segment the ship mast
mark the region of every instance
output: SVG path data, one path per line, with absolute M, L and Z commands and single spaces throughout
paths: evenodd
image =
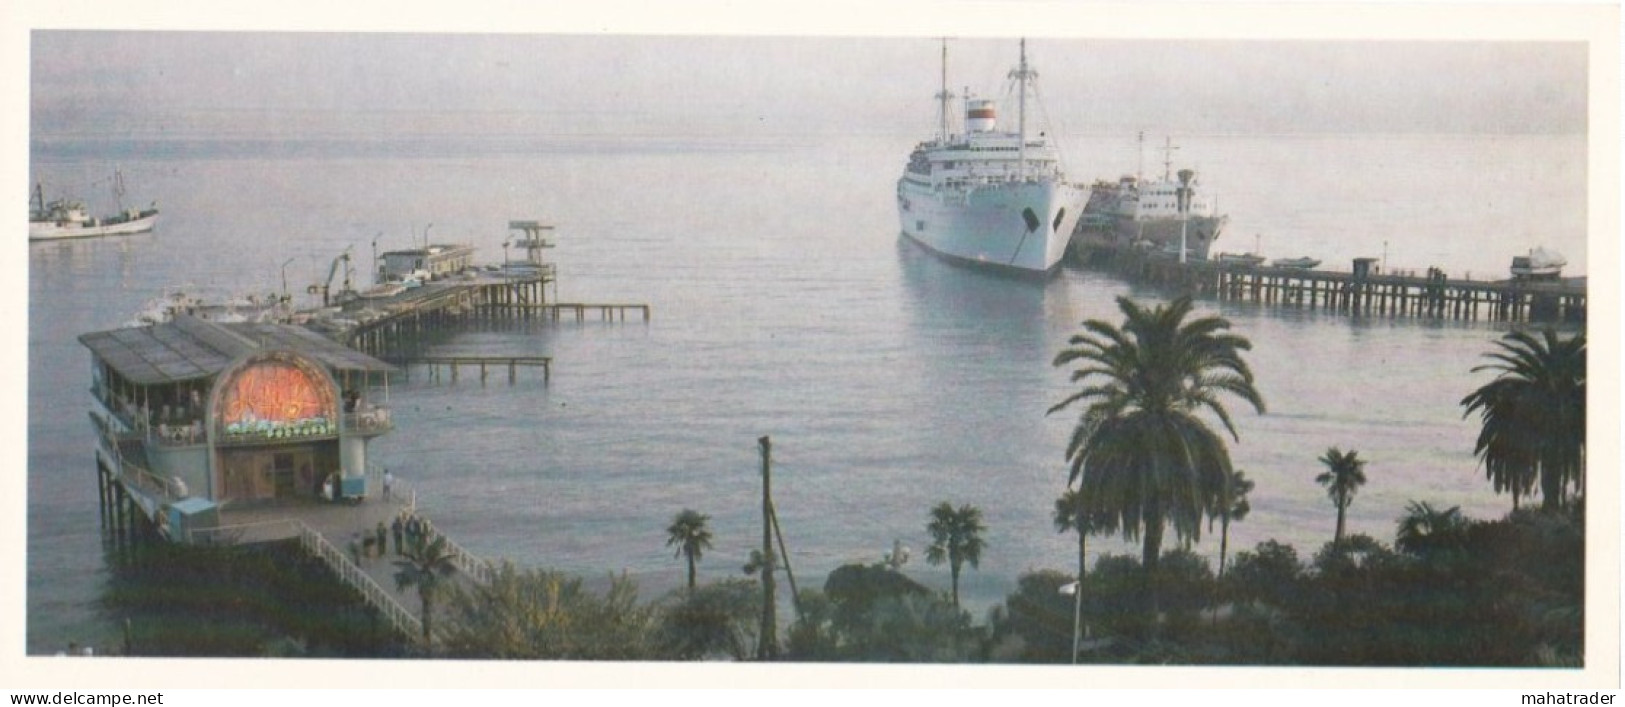
M 939 101 L 939 144 L 946 144 L 948 137 L 949 105 L 954 95 L 948 91 L 946 82 L 947 66 L 947 58 L 946 39 L 943 37 L 941 51 L 941 87 L 936 97 Z
M 1171 145 L 1171 137 L 1165 136 L 1165 171 L 1163 181 L 1171 181 L 1172 177 L 1171 165 L 1172 159 L 1172 152 L 1180 148 Z
M 1143 182 L 1144 156 L 1144 130 L 1138 132 L 1138 165 L 1136 175 L 1136 184 Z
M 1036 72 L 1029 69 L 1026 59 L 1025 50 L 1025 38 L 1020 41 L 1020 61 L 1018 69 L 1010 73 L 1010 77 L 1016 79 L 1019 85 L 1018 114 L 1018 177 L 1025 182 L 1026 174 L 1026 147 L 1025 110 L 1027 86 L 1029 80 L 1036 77 Z

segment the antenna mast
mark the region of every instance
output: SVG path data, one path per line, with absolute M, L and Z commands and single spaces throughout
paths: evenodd
M 1027 63 L 1025 53 L 1025 38 L 1020 41 L 1020 63 L 1018 69 L 1010 73 L 1010 77 L 1016 79 L 1019 84 L 1018 115 L 1018 136 L 1019 140 L 1018 153 L 1019 176 L 1024 182 L 1026 175 L 1026 160 L 1025 155 L 1026 147 L 1025 110 L 1027 87 L 1028 81 L 1037 76 L 1036 72 L 1029 69 Z
M 1138 132 L 1138 165 L 1136 175 L 1136 183 L 1143 182 L 1144 156 L 1144 130 Z
M 947 59 L 946 38 L 942 38 L 941 51 L 941 87 L 936 97 L 939 101 L 939 143 L 946 143 L 948 137 L 949 105 L 954 95 L 948 91 L 946 82 L 947 66 Z

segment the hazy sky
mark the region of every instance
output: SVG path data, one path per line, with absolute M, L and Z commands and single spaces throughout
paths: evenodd
M 645 36 L 43 31 L 31 33 L 31 130 L 36 140 L 85 134 L 146 137 L 198 133 L 251 136 L 409 134 L 421 131 L 532 134 L 759 130 L 769 134 L 855 130 L 912 135 L 935 125 L 933 95 L 939 81 L 939 42 L 920 38 L 649 37 Z M 1580 42 L 1216 41 L 1038 39 L 1028 42 L 1051 126 L 1075 132 L 1124 133 L 1139 129 L 1190 132 L 1582 132 L 1586 129 L 1587 48 Z M 949 84 L 996 98 L 1017 55 L 1016 40 L 949 39 Z

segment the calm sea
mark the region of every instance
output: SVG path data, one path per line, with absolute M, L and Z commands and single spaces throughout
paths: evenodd
M 978 616 L 1006 595 L 1024 570 L 1072 567 L 1075 539 L 1054 532 L 1049 513 L 1066 480 L 1063 450 L 1073 417 L 1043 412 L 1068 392 L 1066 374 L 1048 363 L 1085 318 L 1118 319 L 1114 297 L 1166 298 L 1103 273 L 1069 268 L 1043 284 L 949 266 L 897 237 L 893 182 L 915 137 L 873 135 L 731 140 L 632 137 L 588 142 L 480 141 L 251 143 L 199 140 L 143 144 L 58 145 L 34 154 L 33 177 L 110 207 L 94 185 L 119 164 L 135 202 L 158 199 L 165 215 L 155 235 L 29 247 L 27 651 L 112 642 L 117 619 L 98 608 L 108 579 L 99 538 L 87 391 L 91 366 L 77 335 L 118 326 L 170 287 L 219 296 L 304 290 L 348 247 L 365 274 L 374 251 L 406 247 L 416 238 L 476 244 L 484 260 L 500 261 L 508 219 L 535 218 L 557 224 L 560 299 L 651 303 L 653 322 L 567 324 L 449 336 L 445 351 L 549 354 L 556 360 L 551 385 L 527 375 L 517 385 L 433 384 L 418 374 L 390 386 L 398 432 L 373 443 L 373 455 L 415 488 L 436 524 L 474 552 L 596 577 L 625 570 L 651 599 L 683 581 L 683 566 L 664 545 L 663 528 L 684 507 L 711 515 L 716 545 L 699 566 L 702 580 L 737 575 L 759 533 L 759 436 L 773 437 L 775 498 L 798 583 L 815 587 L 840 563 L 878 561 L 897 539 L 914 550 L 907 574 L 946 591 L 948 570 L 924 563 L 927 509 L 941 500 L 982 507 L 989 530 L 982 565 L 966 572 L 962 592 Z M 1459 399 L 1487 378 L 1469 372 L 1505 325 L 1361 318 L 1203 301 L 1200 312 L 1222 314 L 1256 345 L 1250 356 L 1269 414 L 1238 413 L 1234 462 L 1257 481 L 1252 514 L 1232 528 L 1232 549 L 1275 537 L 1309 555 L 1332 535 L 1334 509 L 1317 483 L 1317 456 L 1333 445 L 1359 450 L 1370 479 L 1350 508 L 1349 529 L 1387 539 L 1407 500 L 1459 506 L 1472 517 L 1496 517 L 1509 509 L 1474 468 L 1474 421 L 1462 419 Z M 1194 165 L 1233 221 L 1218 249 L 1320 258 L 1341 269 L 1355 256 L 1387 257 L 1390 269 L 1440 266 L 1454 274 L 1501 278 L 1512 255 L 1542 244 L 1569 257 L 1568 274 L 1585 274 L 1585 141 L 1581 136 L 1184 136 L 1177 166 Z M 1115 178 L 1140 164 L 1132 137 L 1073 138 L 1066 146 L 1074 179 Z M 1103 537 L 1091 549 L 1127 553 L 1133 546 Z M 1195 550 L 1217 556 L 1216 538 L 1204 537 Z

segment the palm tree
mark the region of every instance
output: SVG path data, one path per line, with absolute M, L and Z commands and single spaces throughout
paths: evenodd
M 1211 316 L 1186 320 L 1193 307 L 1189 295 L 1149 310 L 1122 296 L 1116 301 L 1126 320 L 1121 328 L 1100 320 L 1084 321 L 1083 329 L 1053 361 L 1056 367 L 1082 361 L 1069 380 L 1083 387 L 1048 410 L 1052 414 L 1074 403 L 1085 404 L 1065 452 L 1071 464 L 1069 480 L 1077 481 L 1092 515 L 1106 518 L 1130 540 L 1143 539 L 1142 563 L 1149 611 L 1156 612 L 1156 576 L 1165 526 L 1171 524 L 1180 540 L 1199 539 L 1201 518 L 1217 497 L 1232 468 L 1225 442 L 1197 416 L 1205 411 L 1216 417 L 1233 439 L 1240 440 L 1229 414 L 1218 398 L 1222 393 L 1237 396 L 1261 413 L 1266 409 L 1241 352 L 1252 348 L 1248 339 L 1228 332 L 1229 321 Z
M 1319 460 L 1329 469 L 1316 477 L 1316 481 L 1327 488 L 1328 494 L 1337 509 L 1337 520 L 1333 544 L 1340 546 L 1343 542 L 1345 527 L 1345 510 L 1352 501 L 1358 487 L 1367 483 L 1363 470 L 1366 461 L 1357 458 L 1357 451 L 1351 450 L 1345 454 L 1336 447 L 1331 447 Z
M 1242 470 L 1234 470 L 1227 478 L 1222 488 L 1222 495 L 1216 500 L 1215 505 L 1209 512 L 1209 529 L 1215 516 L 1221 523 L 1221 554 L 1216 578 L 1222 578 L 1226 567 L 1228 540 L 1228 530 L 1231 522 L 1243 520 L 1250 513 L 1250 504 L 1246 496 L 1254 489 L 1255 483 L 1246 477 Z
M 696 585 L 696 564 L 703 556 L 703 551 L 712 547 L 712 534 L 707 525 L 711 517 L 689 509 L 685 509 L 676 515 L 667 530 L 668 534 L 666 545 L 677 548 L 674 557 L 686 557 L 688 570 L 688 588 L 691 594 Z
M 1544 509 L 1561 508 L 1570 484 L 1576 497 L 1584 491 L 1586 336 L 1583 332 L 1563 341 L 1550 327 L 1538 338 L 1526 332 L 1511 332 L 1495 343 L 1501 349 L 1484 355 L 1497 362 L 1478 366 L 1471 371 L 1498 370 L 1497 378 L 1463 398 L 1464 417 L 1478 411 L 1483 425 L 1474 449 L 1496 491 L 1512 493 L 1515 510 L 1521 497 L 1531 492 L 1538 478 Z
M 1057 532 L 1065 533 L 1074 531 L 1078 533 L 1078 566 L 1077 579 L 1082 580 L 1085 575 L 1087 564 L 1087 537 L 1097 533 L 1110 532 L 1116 529 L 1105 526 L 1110 519 L 1091 516 L 1084 502 L 1084 497 L 1078 490 L 1070 488 L 1054 501 L 1053 520 Z
M 408 543 L 403 553 L 403 559 L 394 561 L 397 568 L 394 578 L 398 591 L 415 586 L 421 602 L 421 621 L 425 650 L 432 650 L 432 605 L 438 594 L 442 581 L 456 571 L 454 554 L 447 546 L 446 537 L 437 535 L 431 542 L 419 533 Z
M 1406 513 L 1397 523 L 1395 546 L 1400 551 L 1427 559 L 1438 554 L 1460 549 L 1465 546 L 1469 521 L 1462 515 L 1458 505 L 1442 511 L 1432 507 L 1429 503 L 1413 501 L 1407 504 Z
M 950 567 L 952 583 L 952 597 L 955 608 L 959 606 L 959 580 L 962 564 L 968 561 L 973 568 L 979 565 L 980 556 L 986 544 L 981 535 L 987 528 L 982 522 L 980 509 L 970 505 L 961 505 L 957 510 L 948 502 L 944 501 L 930 511 L 931 520 L 927 527 L 933 541 L 927 551 L 927 561 L 933 565 L 939 565 L 946 561 Z

